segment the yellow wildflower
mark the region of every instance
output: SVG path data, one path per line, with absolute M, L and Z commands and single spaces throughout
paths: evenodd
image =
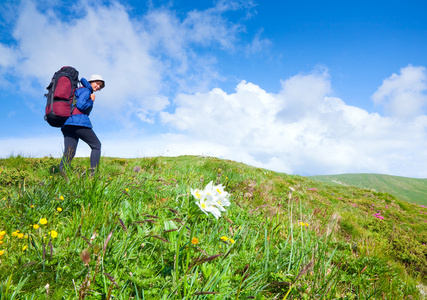
M 222 236 L 220 239 L 225 242 L 229 239 L 225 236 Z
M 4 254 L 5 251 L 4 250 L 0 250 L 0 256 Z
M 56 238 L 58 235 L 58 233 L 54 230 L 52 230 L 48 233 L 50 234 L 52 238 Z
M 61 200 L 64 200 L 64 197 L 62 195 L 58 198 Z
M 41 218 L 43 219 L 40 219 L 39 223 L 43 225 L 47 224 L 47 219 L 45 218 Z
M 34 224 L 33 227 L 34 229 L 38 229 L 40 226 L 38 224 Z
M 62 210 L 61 206 L 60 208 L 59 206 L 57 209 L 58 212 L 61 212 Z
M 191 243 L 195 245 L 199 243 L 199 242 L 198 238 L 194 237 L 193 237 L 191 241 Z
M 12 235 L 13 236 L 17 236 L 19 232 L 19 230 L 17 230 L 13 232 Z
M 17 237 L 19 238 L 23 238 L 24 236 L 24 234 L 22 233 L 18 233 Z
M 24 246 L 22 249 L 22 251 L 25 251 L 27 248 L 27 246 Z
M 6 231 L 0 231 L 0 236 L 4 236 L 6 233 Z
M 3 241 L 0 241 L 0 245 L 3 244 Z
M 235 240 L 231 238 L 229 239 L 230 243 L 234 244 L 235 242 Z
M 304 223 L 306 224 L 304 225 L 308 227 L 310 225 L 308 223 Z
M 31 208 L 34 208 L 34 205 L 30 205 Z

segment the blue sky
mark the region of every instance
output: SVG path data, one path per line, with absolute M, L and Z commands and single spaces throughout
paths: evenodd
M 3 108 L 0 113 L 0 158 L 15 155 L 60 157 L 63 148 L 62 133 L 43 121 L 45 87 L 56 70 L 65 65 L 72 65 L 80 71 L 81 77 L 88 77 L 93 73 L 100 73 L 106 80 L 106 88 L 98 93 L 91 117 L 94 129 L 101 141 L 103 156 L 132 157 L 190 155 L 207 155 L 234 160 L 277 171 L 301 175 L 318 175 L 369 172 L 423 178 L 427 178 L 427 5 L 422 1 L 226 1 L 36 1 L 8 1 L 2 1 L 0 25 L 0 101 Z M 77 156 L 89 156 L 90 148 L 82 142 L 78 148 Z

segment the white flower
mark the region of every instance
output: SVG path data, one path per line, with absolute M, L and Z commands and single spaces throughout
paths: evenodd
M 228 197 L 228 193 L 224 190 L 224 188 L 221 184 L 217 185 L 213 185 L 213 181 L 212 181 L 205 187 L 204 191 L 211 194 L 211 195 L 226 198 L 224 197 Z
M 204 190 L 205 192 L 210 194 L 214 197 L 218 197 L 223 199 L 227 199 L 229 195 L 228 192 L 225 191 L 223 186 L 221 184 L 217 185 L 213 185 L 213 184 L 212 180 L 205 188 Z
M 223 201 L 220 197 L 214 196 L 209 193 L 206 194 L 206 199 L 210 204 L 214 206 L 221 211 L 226 211 L 221 202 Z
M 191 194 L 197 199 L 196 203 L 205 214 L 211 213 L 218 219 L 221 215 L 221 211 L 226 211 L 225 206 L 230 206 L 230 201 L 228 200 L 229 194 L 225 191 L 223 186 L 221 184 L 217 185 L 213 185 L 212 180 L 203 190 L 191 189 Z
M 226 211 L 224 207 L 229 206 L 230 204 L 229 200 L 227 198 L 223 197 L 214 197 L 213 199 L 213 203 L 218 209 L 222 211 Z
M 230 202 L 227 197 L 220 197 L 217 199 L 217 203 L 223 206 L 230 206 L 231 203 Z
M 201 199 L 204 197 L 204 192 L 198 189 L 191 189 L 191 193 L 195 198 L 200 200 Z
M 213 202 L 213 203 L 218 209 L 222 211 L 226 211 L 223 206 L 229 206 L 230 204 L 229 200 L 228 199 L 229 194 L 225 191 L 223 186 L 221 184 L 217 185 L 213 185 L 213 184 L 212 180 L 205 188 L 206 196 L 209 200 Z
M 206 199 L 202 199 L 198 202 L 196 202 L 196 203 L 203 212 L 207 215 L 208 215 L 208 212 L 212 213 L 217 220 L 221 215 L 221 213 L 219 209 L 213 205 L 211 204 L 213 203 L 208 200 L 207 202 Z
M 224 198 L 228 197 L 229 193 L 225 191 L 223 186 L 221 184 L 213 187 L 215 191 L 218 195 L 219 196 L 223 198 Z

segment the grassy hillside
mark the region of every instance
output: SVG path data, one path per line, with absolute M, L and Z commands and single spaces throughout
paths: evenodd
M 0 160 L 0 299 L 422 299 L 427 291 L 425 279 L 427 274 L 427 208 L 401 200 L 389 194 L 348 186 L 326 184 L 303 177 L 287 175 L 215 158 L 190 156 L 131 159 L 103 158 L 99 173 L 93 178 L 86 175 L 88 159 L 75 159 L 66 179 L 56 173 L 55 168 L 59 161 L 53 158 L 33 159 L 18 156 Z
M 427 179 L 420 179 L 387 175 L 375 174 L 344 174 L 340 175 L 330 175 L 314 176 L 308 177 L 311 179 L 331 184 L 349 185 L 365 189 L 371 189 L 380 192 L 389 193 L 402 200 L 418 204 L 427 206 Z

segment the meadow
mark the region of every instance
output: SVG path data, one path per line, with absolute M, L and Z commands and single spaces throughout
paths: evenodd
M 317 176 L 309 176 L 310 179 L 316 180 L 335 185 L 349 185 L 365 189 L 371 189 L 375 191 L 389 193 L 402 200 L 421 205 L 427 206 L 427 178 L 413 178 L 380 174 L 359 173 L 357 174 L 323 175 Z
M 91 177 L 87 175 L 88 159 L 76 158 L 65 179 L 57 171 L 58 159 L 15 156 L 0 160 L 0 299 L 424 299 L 427 292 L 427 207 L 401 200 L 390 194 L 348 186 L 331 185 L 300 176 L 278 173 L 230 161 L 209 157 L 192 156 L 127 159 L 102 157 L 98 175 Z M 205 199 L 215 198 L 215 203 Z

